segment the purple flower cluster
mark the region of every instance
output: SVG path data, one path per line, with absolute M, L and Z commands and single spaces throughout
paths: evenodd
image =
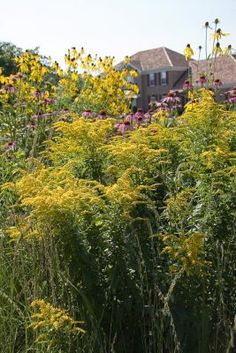
M 172 119 L 175 115 L 174 113 L 180 108 L 182 109 L 181 99 L 178 95 L 178 92 L 174 91 L 170 91 L 167 96 L 163 98 L 160 102 L 152 102 L 150 105 L 150 109 L 145 113 L 141 107 L 135 113 L 131 113 L 131 112 L 124 116 L 120 117 L 114 127 L 117 133 L 122 135 L 137 128 L 141 127 L 145 127 L 158 120 L 156 113 L 161 112 L 166 113 L 168 117 Z M 82 117 L 87 118 L 93 120 L 102 120 L 108 118 L 107 114 L 103 111 L 98 115 L 90 110 L 91 109 L 87 109 L 82 113 Z
M 227 92 L 226 91 L 227 101 L 231 104 L 236 104 L 236 87 L 231 90 Z
M 219 79 L 218 78 L 213 80 L 213 82 L 212 83 L 212 79 L 206 78 L 208 77 L 204 74 L 203 74 L 196 80 L 196 84 L 200 85 L 201 88 L 206 87 L 206 85 L 210 85 L 213 89 L 219 89 L 219 88 L 222 84 L 221 80 Z M 191 85 L 189 80 L 187 80 L 184 82 L 183 89 L 192 89 L 195 88 Z M 211 73 L 211 76 L 213 76 L 213 73 Z
M 139 108 L 136 113 L 130 113 L 125 116 L 120 118 L 122 120 L 116 124 L 114 126 L 118 133 L 123 134 L 127 131 L 131 131 L 135 129 L 135 128 L 144 127 L 148 126 L 148 125 L 157 120 L 153 117 L 153 113 L 157 111 L 150 110 L 147 112 L 145 114 L 141 108 Z
M 87 109 L 83 111 L 81 115 L 82 117 L 90 119 L 103 120 L 107 118 L 107 113 L 103 110 L 102 109 L 98 115 L 94 112 L 91 111 L 91 109 Z

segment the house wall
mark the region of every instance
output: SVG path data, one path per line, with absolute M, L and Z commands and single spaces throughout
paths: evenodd
M 137 100 L 137 108 L 141 108 L 145 111 L 147 111 L 151 96 L 156 96 L 157 101 L 158 101 L 172 89 L 182 88 L 182 82 L 187 78 L 187 74 L 186 70 L 182 71 L 177 71 L 171 70 L 173 71 L 166 71 L 168 76 L 167 84 L 163 86 L 160 82 L 159 75 L 160 71 L 155 73 L 156 75 L 155 85 L 151 87 L 148 83 L 149 71 L 144 74 L 140 74 L 137 78 L 136 82 L 139 87 L 140 93 L 139 91 L 140 96 Z M 178 86 L 178 81 L 180 81 L 180 86 Z

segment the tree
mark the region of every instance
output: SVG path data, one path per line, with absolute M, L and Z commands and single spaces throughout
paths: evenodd
M 3 74 L 7 76 L 13 73 L 17 73 L 17 66 L 15 60 L 16 57 L 22 54 L 22 49 L 17 47 L 13 44 L 9 42 L 0 42 L 0 66 L 3 70 Z

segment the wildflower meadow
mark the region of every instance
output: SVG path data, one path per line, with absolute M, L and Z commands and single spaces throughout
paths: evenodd
M 118 71 L 112 57 L 98 58 L 74 47 L 65 54 L 65 67 L 28 49 L 15 57 L 15 72 L 7 72 L 1 69 L 0 84 L 0 352 L 5 353 L 227 353 L 234 352 L 236 301 L 236 229 L 235 224 L 236 178 L 235 155 L 236 147 L 236 89 L 231 89 L 220 102 L 215 98 L 221 86 L 214 74 L 214 60 L 220 55 L 230 55 L 231 46 L 221 50 L 221 37 L 229 35 L 221 30 L 217 19 L 212 30 L 206 22 L 206 37 L 212 34 L 212 47 L 198 49 L 209 58 L 208 72 L 199 72 L 198 83 L 192 82 L 190 70 L 182 92 L 172 91 L 159 102 L 153 102 L 147 112 L 132 109 L 134 100 L 138 93 L 138 86 L 126 77 L 136 78 L 137 72 L 129 67 L 129 57 L 124 58 L 124 67 Z M 183 51 L 189 63 L 195 53 L 189 43 Z

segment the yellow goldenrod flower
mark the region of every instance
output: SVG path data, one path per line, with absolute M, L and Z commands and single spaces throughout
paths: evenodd
M 80 321 L 75 321 L 69 314 L 66 310 L 53 306 L 49 303 L 43 300 L 34 300 L 31 304 L 33 311 L 31 315 L 31 322 L 30 326 L 34 331 L 38 331 L 39 333 L 37 340 L 38 343 L 47 342 L 48 344 L 48 350 L 54 343 L 53 338 L 56 332 L 60 332 L 60 334 L 68 335 L 73 334 L 82 334 L 86 331 L 77 325 L 84 323 Z

